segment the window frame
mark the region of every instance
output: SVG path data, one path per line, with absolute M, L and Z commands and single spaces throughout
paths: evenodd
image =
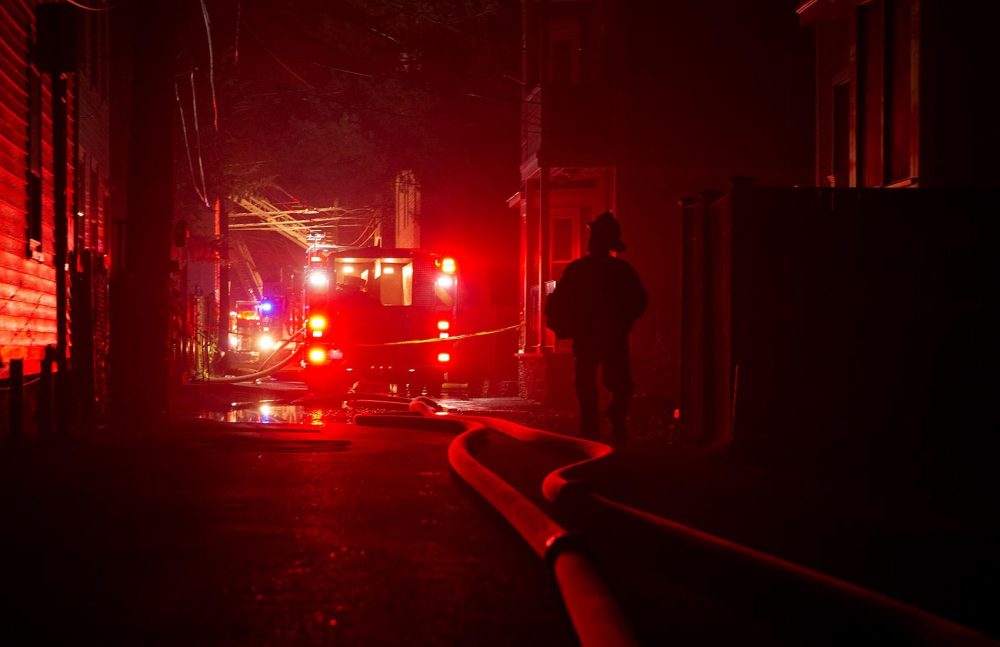
M 25 253 L 26 257 L 44 263 L 43 244 L 44 229 L 43 224 L 44 165 L 43 154 L 43 89 L 42 76 L 33 62 L 34 56 L 31 56 L 26 69 L 27 80 L 26 149 L 26 174 Z M 29 52 L 34 53 L 34 44 L 29 42 Z

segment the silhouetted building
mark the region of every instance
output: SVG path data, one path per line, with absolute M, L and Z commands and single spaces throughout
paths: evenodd
M 798 27 L 792 10 L 758 2 L 684 3 L 596 0 L 523 0 L 523 93 L 521 128 L 521 187 L 510 201 L 521 222 L 520 304 L 524 328 L 519 350 L 521 394 L 534 399 L 572 401 L 569 348 L 542 326 L 542 304 L 567 264 L 586 250 L 586 223 L 603 210 L 615 210 L 629 236 L 629 260 L 643 276 L 650 293 L 650 309 L 635 331 L 637 391 L 676 400 L 680 389 L 681 216 L 677 200 L 736 174 L 751 174 L 770 182 L 789 184 L 808 182 L 812 152 L 812 73 L 808 37 Z
M 990 3 L 961 4 L 937 0 L 875 0 L 871 2 L 815 0 L 800 5 L 798 15 L 816 38 L 816 187 L 769 188 L 762 182 L 736 181 L 724 192 L 708 192 L 684 205 L 682 385 L 685 429 L 691 442 L 749 442 L 768 447 L 830 443 L 858 449 L 843 439 L 850 434 L 860 443 L 896 448 L 924 444 L 925 462 L 994 455 L 985 388 L 997 350 L 995 339 L 996 295 L 989 285 L 996 234 L 992 191 L 997 186 L 1000 104 L 987 82 L 997 61 L 989 34 L 1000 8 Z M 949 465 L 941 474 L 965 470 Z
M 1000 173 L 997 148 L 1000 143 L 1000 101 L 989 80 L 996 76 L 997 57 L 995 35 L 998 13 L 996 3 L 941 0 L 809 0 L 797 9 L 801 22 L 815 31 L 817 84 L 816 185 L 839 187 L 996 187 Z

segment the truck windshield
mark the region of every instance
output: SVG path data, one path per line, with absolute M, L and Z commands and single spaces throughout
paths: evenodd
M 413 260 L 404 258 L 336 258 L 333 265 L 335 280 L 338 286 L 351 281 L 353 277 L 361 279 L 364 291 L 386 306 L 411 306 L 413 302 Z

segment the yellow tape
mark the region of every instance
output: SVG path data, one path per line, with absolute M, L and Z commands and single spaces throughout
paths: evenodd
M 515 324 L 501 328 L 459 335 L 450 336 L 446 338 L 434 338 L 410 340 L 369 344 L 355 344 L 359 347 L 372 347 L 395 346 L 434 343 L 444 343 L 468 338 L 492 335 L 514 330 L 521 328 L 525 324 Z

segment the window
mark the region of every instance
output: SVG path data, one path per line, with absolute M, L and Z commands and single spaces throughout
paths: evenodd
M 94 250 L 99 250 L 99 235 L 100 219 L 99 206 L 100 186 L 98 168 L 91 166 L 89 170 L 89 175 L 90 181 L 88 193 L 88 203 L 89 233 L 87 243 L 88 248 Z
M 87 180 L 85 171 L 89 166 L 89 157 L 86 151 L 81 147 L 75 164 L 74 183 L 73 236 L 73 250 L 82 251 L 86 246 L 85 216 L 86 200 L 86 190 Z
M 99 65 L 101 49 L 101 31 L 100 24 L 104 20 L 98 15 L 89 15 L 86 24 L 87 27 L 85 32 L 88 43 L 87 52 L 88 64 L 88 75 L 92 87 L 97 87 L 99 80 Z
M 573 237 L 573 219 L 567 217 L 553 218 L 552 249 L 552 259 L 554 262 L 572 260 L 574 252 Z
M 346 277 L 360 277 L 363 281 L 363 291 L 383 305 L 390 306 L 413 306 L 413 285 L 414 265 L 412 260 L 401 258 L 379 258 L 373 259 L 351 258 L 336 258 L 334 265 L 337 286 L 351 280 Z
M 888 182 L 893 183 L 911 179 L 914 174 L 911 168 L 911 140 L 910 136 L 912 103 L 913 98 L 911 64 L 911 0 L 891 0 L 887 7 L 888 24 L 886 34 L 888 41 L 886 47 L 886 68 L 889 76 L 886 86 L 886 174 Z
M 858 132 L 857 147 L 857 186 L 881 186 L 884 182 L 883 158 L 884 72 L 883 6 L 880 0 L 875 1 L 858 7 L 857 39 L 858 74 L 859 80 L 857 87 Z
M 585 28 L 588 18 L 584 7 L 565 7 L 549 19 L 548 38 L 548 79 L 551 83 L 566 85 L 579 83 L 587 79 L 589 63 Z
M 834 84 L 833 90 L 833 180 L 831 184 L 836 187 L 850 187 L 850 86 L 848 82 Z
M 570 40 L 558 40 L 552 42 L 550 46 L 551 50 L 551 71 L 550 75 L 552 83 L 563 84 L 568 84 L 572 82 L 574 78 L 574 62 L 573 58 L 574 50 L 574 43 Z
M 42 177 L 43 173 L 42 154 L 42 88 L 41 75 L 33 65 L 29 65 L 27 72 L 28 85 L 27 92 L 28 103 L 27 126 L 27 183 L 26 236 L 27 240 L 26 257 L 42 261 Z
M 573 260 L 578 253 L 577 215 L 560 215 L 552 214 L 550 221 L 550 245 L 551 277 L 556 280 L 560 278 L 567 265 Z

